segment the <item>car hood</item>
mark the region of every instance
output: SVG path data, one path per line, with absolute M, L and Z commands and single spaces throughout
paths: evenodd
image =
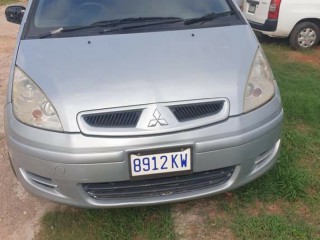
M 245 25 L 236 26 L 209 28 L 205 28 L 193 30 L 167 31 L 160 32 L 62 38 L 21 40 L 16 63 L 45 93 L 55 107 L 58 113 L 65 131 L 78 133 L 79 129 L 76 118 L 78 113 L 84 111 L 147 104 L 210 98 L 228 98 L 230 102 L 230 116 L 243 113 L 243 99 L 245 86 L 258 45 L 257 41 L 249 27 Z

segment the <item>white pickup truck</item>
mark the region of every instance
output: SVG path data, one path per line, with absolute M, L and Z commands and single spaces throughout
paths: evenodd
M 319 43 L 320 37 L 320 0 L 244 0 L 243 10 L 245 15 L 252 27 L 252 28 L 272 37 L 289 37 L 291 46 L 295 49 L 304 49 L 313 47 Z

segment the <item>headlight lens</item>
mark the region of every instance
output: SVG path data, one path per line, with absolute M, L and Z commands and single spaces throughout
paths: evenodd
M 275 92 L 275 86 L 274 77 L 270 66 L 261 48 L 258 49 L 249 77 L 245 92 L 244 101 L 244 112 L 246 113 L 251 111 L 263 105 L 269 101 L 274 96 Z
M 17 66 L 15 69 L 13 84 L 13 111 L 16 118 L 20 121 L 28 125 L 49 130 L 62 132 L 63 131 L 61 123 L 56 111 L 54 107 L 39 87 L 24 73 Z

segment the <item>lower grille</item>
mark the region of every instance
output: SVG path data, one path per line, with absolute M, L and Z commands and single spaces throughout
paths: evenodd
M 185 193 L 206 188 L 209 188 L 220 185 L 227 182 L 233 174 L 235 167 L 227 167 L 227 168 L 191 174 L 192 175 L 181 176 L 147 180 L 131 181 L 108 183 L 97 183 L 81 184 L 86 193 L 91 197 L 98 200 L 114 199 L 133 198 L 156 197 Z

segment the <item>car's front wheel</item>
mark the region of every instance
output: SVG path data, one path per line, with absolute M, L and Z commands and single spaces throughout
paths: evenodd
M 311 22 L 304 22 L 297 24 L 293 30 L 290 36 L 290 44 L 292 48 L 297 49 L 306 49 L 311 48 L 318 44 L 320 39 L 320 27 L 315 24 Z

